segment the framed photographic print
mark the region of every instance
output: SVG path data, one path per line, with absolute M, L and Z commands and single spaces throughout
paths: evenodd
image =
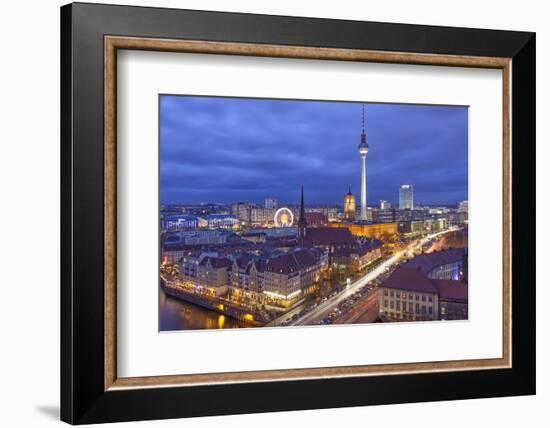
M 74 424 L 535 394 L 535 37 L 534 33 L 87 4 L 76 4 L 61 7 L 62 286 L 61 316 L 62 420 Z

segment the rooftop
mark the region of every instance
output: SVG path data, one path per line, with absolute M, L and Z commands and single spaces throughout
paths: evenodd
M 436 293 L 439 291 L 434 284 L 423 272 L 418 269 L 409 267 L 401 266 L 396 269 L 380 286 L 380 287 L 411 291 Z
M 423 273 L 427 274 L 432 271 L 436 267 L 460 261 L 463 259 L 465 252 L 465 248 L 457 248 L 429 253 L 425 253 L 417 256 L 405 264 L 406 267 L 420 269 Z
M 305 242 L 310 245 L 343 245 L 345 244 L 352 245 L 356 243 L 350 231 L 346 228 L 317 227 L 315 228 L 308 228 L 306 232 Z
M 455 280 L 450 280 L 430 279 L 418 268 L 407 267 L 407 264 L 397 268 L 379 287 L 408 291 L 433 293 L 439 295 L 440 299 L 445 300 L 459 302 L 468 302 L 468 286 L 466 282 Z

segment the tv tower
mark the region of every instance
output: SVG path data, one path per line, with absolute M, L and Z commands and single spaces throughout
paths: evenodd
M 366 156 L 369 150 L 369 146 L 366 142 L 365 126 L 364 111 L 364 103 L 362 106 L 362 125 L 361 142 L 358 147 L 359 152 L 361 157 L 362 170 L 361 179 L 361 205 L 360 220 L 365 221 L 367 220 L 366 185 Z

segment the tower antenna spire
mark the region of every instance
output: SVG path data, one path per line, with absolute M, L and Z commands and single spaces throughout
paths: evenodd
M 364 104 L 362 104 L 362 134 L 365 134 L 365 126 L 364 109 Z
M 366 144 L 365 122 L 365 107 L 363 103 L 362 106 L 362 119 L 361 123 L 362 127 L 361 136 L 361 142 L 362 144 Z

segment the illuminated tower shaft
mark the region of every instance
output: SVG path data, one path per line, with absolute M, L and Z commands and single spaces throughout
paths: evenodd
M 366 154 L 361 154 L 361 171 L 362 169 L 361 178 L 361 211 L 360 216 L 361 220 L 367 220 L 367 213 L 366 180 Z
M 362 169 L 361 180 L 361 209 L 360 220 L 365 221 L 367 220 L 367 212 L 366 177 L 366 156 L 369 150 L 369 146 L 366 142 L 365 123 L 364 118 L 364 104 L 362 110 L 362 125 L 361 142 L 358 148 L 361 158 Z

